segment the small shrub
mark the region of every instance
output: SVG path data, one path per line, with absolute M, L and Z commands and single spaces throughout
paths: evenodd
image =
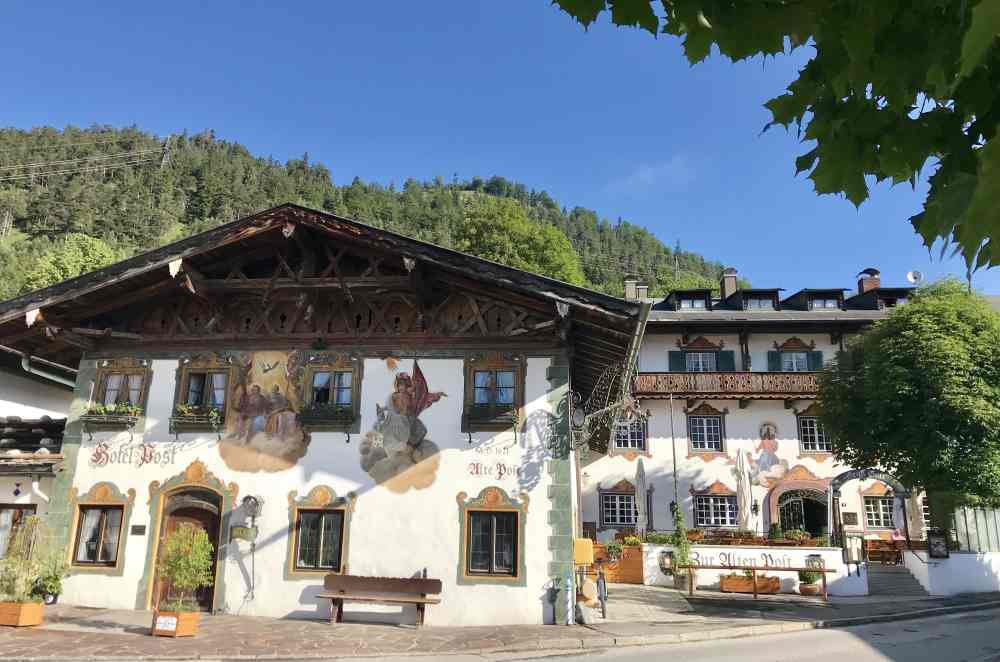
M 170 593 L 169 598 L 159 609 L 166 611 L 197 611 L 197 604 L 193 597 L 194 592 L 198 589 L 212 584 L 213 579 L 211 571 L 214 549 L 205 531 L 189 523 L 184 523 L 168 536 L 163 545 L 159 570 L 163 579 L 168 582 Z
M 785 532 L 785 538 L 791 540 L 799 542 L 810 540 L 811 538 L 810 534 L 806 531 L 802 529 L 792 529 Z
M 625 546 L 638 546 L 642 544 L 642 539 L 637 536 L 631 535 L 633 536 L 625 536 L 622 541 Z
M 674 562 L 675 565 L 688 565 L 692 562 L 690 557 L 691 545 L 681 509 L 676 503 L 672 503 L 672 513 L 674 520 L 674 530 L 672 543 L 675 547 Z M 686 576 L 688 573 L 688 569 L 680 569 L 675 571 L 674 575 Z
M 614 541 L 606 544 L 605 548 L 608 555 L 609 559 L 615 560 L 621 557 L 623 550 L 622 544 L 616 541 Z
M 646 543 L 651 544 L 655 544 L 666 545 L 673 544 L 674 538 L 672 534 L 661 532 L 650 532 L 646 534 Z
M 25 518 L 13 532 L 9 540 L 5 556 L 0 563 L 0 602 L 24 603 L 41 602 L 40 596 L 35 595 L 33 590 L 39 577 L 41 563 L 36 554 L 40 519 L 36 516 L 30 516 Z
M 821 573 L 814 571 L 799 571 L 798 574 L 799 581 L 808 584 L 812 584 L 820 581 L 821 577 Z
M 62 591 L 62 581 L 69 573 L 69 566 L 65 559 L 65 553 L 62 551 L 52 550 L 41 560 L 37 577 L 31 594 L 42 599 L 46 595 L 58 596 Z
M 776 523 L 772 523 L 769 528 L 768 535 L 768 539 L 773 540 L 779 540 L 784 539 L 784 535 L 780 524 Z

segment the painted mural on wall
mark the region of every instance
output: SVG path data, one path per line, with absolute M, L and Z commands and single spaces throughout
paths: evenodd
M 769 487 L 781 479 L 788 472 L 788 462 L 778 458 L 777 426 L 771 422 L 764 422 L 760 427 L 759 432 L 760 440 L 752 452 L 748 451 L 746 455 L 749 472 L 753 484 L 765 487 Z
M 277 351 L 242 352 L 235 356 L 234 382 L 229 394 L 224 436 L 218 446 L 221 457 L 230 469 L 248 472 L 276 472 L 291 469 L 306 453 L 310 438 L 304 434 L 297 420 L 298 401 L 299 397 L 294 380 L 296 367 L 293 354 Z
M 438 444 L 427 438 L 428 429 L 420 419 L 420 414 L 447 394 L 431 391 L 417 361 L 413 362 L 412 372 L 399 371 L 399 361 L 387 358 L 386 363 L 390 370 L 396 372 L 392 392 L 387 395 L 384 406 L 376 403 L 377 418 L 373 428 L 366 433 L 360 446 L 360 465 L 378 483 L 395 492 L 401 492 L 429 487 L 435 480 L 440 461 Z

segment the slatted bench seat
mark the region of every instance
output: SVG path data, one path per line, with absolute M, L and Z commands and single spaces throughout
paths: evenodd
M 324 580 L 324 590 L 317 597 L 331 600 L 331 623 L 342 623 L 344 602 L 357 602 L 399 605 L 412 604 L 416 606 L 416 626 L 423 626 L 425 607 L 429 604 L 439 604 L 441 600 L 438 596 L 442 590 L 442 583 L 439 579 L 416 578 L 389 578 L 328 574 Z

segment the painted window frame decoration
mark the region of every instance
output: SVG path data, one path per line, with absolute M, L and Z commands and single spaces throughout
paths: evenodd
M 814 372 L 822 370 L 824 362 L 823 352 L 815 349 L 815 341 L 807 343 L 797 337 L 791 337 L 781 344 L 773 343 L 773 350 L 767 352 L 767 366 L 768 372 L 794 373 L 803 372 Z M 790 369 L 786 369 L 786 357 L 792 355 L 804 355 L 804 362 L 801 366 L 793 360 Z
M 815 405 L 811 405 L 809 408 L 796 414 L 800 454 L 825 456 L 833 453 L 833 443 L 826 438 L 822 423 L 819 417 L 819 413 Z M 811 441 L 807 439 L 807 427 L 810 423 L 813 427 L 811 433 L 815 436 Z
M 512 586 L 526 586 L 526 555 L 525 536 L 529 499 L 527 493 L 521 493 L 517 499 L 512 498 L 504 489 L 494 486 L 490 486 L 483 489 L 477 497 L 470 499 L 465 491 L 456 494 L 460 528 L 460 549 L 457 573 L 457 583 L 461 585 L 482 584 L 496 584 Z M 471 515 L 480 513 L 512 513 L 515 520 L 515 546 L 514 573 L 492 574 L 480 572 L 470 572 L 471 564 Z
M 697 528 L 737 528 L 739 524 L 739 517 L 737 496 L 734 490 L 717 480 L 706 489 L 702 490 L 691 489 L 692 503 L 692 521 Z M 720 517 L 716 515 L 716 510 L 724 517 L 725 522 L 719 522 Z M 708 519 L 704 520 L 701 516 L 703 512 L 708 514 Z
M 716 344 L 701 336 L 689 341 L 686 336 L 677 341 L 677 350 L 668 350 L 668 371 L 680 373 L 711 373 L 722 372 L 727 373 L 736 371 L 736 362 L 735 351 L 725 349 L 725 342 L 721 340 Z M 706 365 L 705 355 L 713 355 Z M 695 361 L 690 360 L 695 356 L 702 357 Z
M 634 416 L 626 421 L 620 419 L 615 422 L 612 434 L 610 449 L 611 454 L 648 454 L 648 421 L 639 416 Z M 619 443 L 624 435 L 625 441 L 624 445 Z
M 301 404 L 297 418 L 303 429 L 314 431 L 325 431 L 360 432 L 360 409 L 362 373 L 362 361 L 355 354 L 313 351 L 307 352 L 300 363 L 289 361 L 297 366 L 292 378 L 293 383 L 298 390 L 298 400 Z M 334 402 L 318 403 L 314 401 L 314 388 L 316 374 L 329 373 L 331 377 L 331 396 Z M 346 406 L 335 403 L 337 387 L 333 385 L 339 374 L 350 374 L 350 403 Z
M 723 456 L 727 454 L 726 431 L 725 421 L 727 410 L 718 410 L 705 402 L 696 407 L 685 411 L 689 456 Z M 695 443 L 707 444 L 716 442 L 707 440 L 701 441 L 695 441 L 695 422 L 703 419 L 711 419 L 717 422 L 719 437 L 717 447 L 697 447 Z
M 893 530 L 895 527 L 895 497 L 890 494 L 880 495 L 863 495 L 863 502 L 865 514 L 865 526 L 866 530 L 875 530 L 880 531 Z M 870 508 L 869 503 L 875 504 Z M 886 516 L 888 522 L 886 525 Z
M 6 554 L 6 549 L 21 522 L 26 518 L 37 514 L 37 504 L 29 503 L 20 504 L 8 503 L 0 503 L 0 520 L 3 520 L 3 513 L 7 512 L 11 512 L 9 526 L 6 532 L 6 537 L 0 543 L 0 559 L 4 558 Z
M 627 479 L 623 479 L 607 489 L 598 487 L 598 523 L 601 530 L 616 529 L 634 529 L 638 523 L 637 496 L 635 486 Z M 606 505 L 605 496 L 618 500 L 622 497 L 631 498 L 633 518 L 632 522 L 622 522 L 617 519 L 610 521 L 608 517 L 608 509 Z M 650 485 L 645 496 L 646 502 L 646 508 L 647 530 L 653 530 L 652 493 L 653 489 Z M 620 512 L 620 508 L 614 509 Z
M 229 410 L 232 405 L 231 399 L 235 376 L 235 368 L 230 357 L 219 354 L 207 354 L 180 358 L 176 375 L 174 402 L 170 422 L 171 433 L 190 432 L 217 431 L 224 427 Z M 225 375 L 224 394 L 224 402 L 222 407 L 214 407 L 203 402 L 197 405 L 188 404 L 191 376 L 194 374 L 206 374 L 206 379 L 202 387 L 202 396 L 215 388 L 209 385 L 207 375 L 221 374 Z M 214 410 L 217 414 L 212 416 L 210 410 Z
M 73 519 L 70 528 L 72 536 L 67 559 L 72 574 L 81 573 L 100 574 L 118 576 L 123 575 L 126 543 L 136 492 L 131 488 L 123 494 L 112 482 L 97 482 L 81 497 L 75 487 L 70 490 L 69 504 Z M 77 554 L 84 521 L 83 512 L 94 509 L 120 509 L 122 513 L 116 550 L 116 555 L 113 563 L 82 562 L 77 561 Z
M 288 493 L 288 528 L 286 558 L 284 573 L 284 579 L 311 578 L 328 574 L 347 574 L 348 568 L 351 521 L 355 509 L 356 495 L 352 491 L 343 497 L 338 496 L 332 487 L 325 485 L 316 485 L 305 496 L 299 497 L 297 491 L 293 490 Z M 341 515 L 340 553 L 337 569 L 321 567 L 312 568 L 299 565 L 299 538 L 301 518 L 302 513 L 331 513 L 338 511 Z
M 464 405 L 462 419 L 462 432 L 497 431 L 512 429 L 521 424 L 524 402 L 525 380 L 525 362 L 522 356 L 494 352 L 468 356 L 465 363 L 465 382 Z M 496 402 L 496 393 L 501 388 L 511 388 L 506 386 L 498 386 L 493 379 L 485 388 L 481 382 L 477 383 L 477 373 L 512 373 L 513 385 L 513 402 L 509 404 Z M 476 402 L 477 394 L 485 389 L 489 389 L 490 399 L 485 405 Z
M 99 359 L 92 394 L 87 413 L 80 417 L 87 427 L 95 424 L 108 423 L 124 423 L 130 426 L 140 417 L 145 415 L 150 385 L 152 378 L 152 371 L 148 360 L 131 358 Z M 118 396 L 112 405 L 105 404 L 109 379 L 114 376 L 120 376 L 122 381 L 117 390 Z M 139 389 L 139 402 L 133 403 L 130 397 L 122 398 L 122 393 L 131 393 L 130 381 L 137 377 L 142 380 Z

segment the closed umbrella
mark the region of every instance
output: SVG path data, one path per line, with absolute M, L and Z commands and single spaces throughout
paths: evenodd
M 747 530 L 751 529 L 751 507 L 750 480 L 747 472 L 745 459 L 743 453 L 738 453 L 736 463 L 738 520 L 740 528 Z
M 636 535 L 642 538 L 646 532 L 647 523 L 646 502 L 647 482 L 642 458 L 639 458 L 637 465 L 635 479 L 636 501 L 637 518 L 636 527 Z

